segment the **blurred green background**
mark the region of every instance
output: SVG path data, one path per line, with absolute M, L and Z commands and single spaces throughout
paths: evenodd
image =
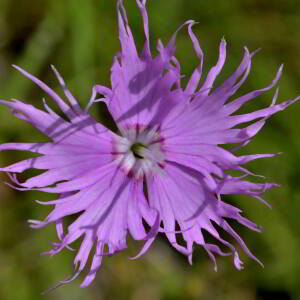
M 229 258 L 218 258 L 218 272 L 214 272 L 212 263 L 200 247 L 196 248 L 193 266 L 188 265 L 186 258 L 174 251 L 162 237 L 158 238 L 154 245 L 142 259 L 135 261 L 127 260 L 138 250 L 138 243 L 129 242 L 129 249 L 120 254 L 105 258 L 102 268 L 93 284 L 87 289 L 79 289 L 80 279 L 45 296 L 40 293 L 71 274 L 74 254 L 66 250 L 52 258 L 39 257 L 39 253 L 49 249 L 51 241 L 55 241 L 55 227 L 51 226 L 41 230 L 31 230 L 27 224 L 27 219 L 43 219 L 50 208 L 40 206 L 33 201 L 52 199 L 49 195 L 36 192 L 16 192 L 1 184 L 0 224 L 0 299 L 98 299 L 167 300 L 186 299 L 243 300 L 266 299 L 300 299 L 300 239 L 299 234 L 300 214 L 300 153 L 299 124 L 300 104 L 296 104 L 270 119 L 265 127 L 241 153 L 284 152 L 278 157 L 259 161 L 249 164 L 249 169 L 266 176 L 268 181 L 281 183 L 282 186 L 266 193 L 265 198 L 273 207 L 272 211 L 251 198 L 236 196 L 227 199 L 244 210 L 246 215 L 266 230 L 263 234 L 257 234 L 233 224 L 259 259 L 265 263 L 264 269 L 243 255 L 245 269 L 239 272 L 234 269 Z M 106 0 L 88 0 L 84 1 L 66 0 L 0 0 L 0 99 L 18 98 L 41 107 L 41 100 L 45 95 L 32 83 L 12 68 L 10 64 L 16 64 L 26 69 L 59 91 L 57 82 L 49 66 L 53 63 L 65 79 L 70 89 L 83 105 L 87 103 L 94 83 L 109 85 L 110 68 L 113 56 L 119 49 L 116 19 L 116 1 Z M 300 95 L 300 1 L 296 0 L 213 0 L 209 1 L 201 0 L 148 0 L 152 47 L 155 53 L 156 39 L 161 38 L 165 43 L 178 26 L 188 19 L 193 19 L 201 23 L 194 28 L 205 55 L 205 73 L 217 61 L 219 41 L 224 35 L 228 44 L 228 57 L 226 67 L 217 82 L 222 81 L 236 68 L 242 57 L 245 44 L 252 50 L 263 47 L 253 60 L 253 68 L 248 80 L 237 95 L 268 85 L 274 77 L 279 65 L 284 62 L 285 68 L 280 84 L 279 102 Z M 13 118 L 7 109 L 0 107 L 0 142 L 25 141 L 31 142 L 46 139 L 27 125 Z M 198 62 L 186 29 L 179 32 L 177 55 L 182 64 L 182 73 L 189 76 Z M 143 29 L 134 0 L 126 0 L 125 5 L 138 47 L 143 45 Z M 28 157 L 28 153 L 2 152 L 0 158 L 1 166 Z M 269 104 L 274 90 L 247 105 L 243 111 L 259 109 Z M 98 103 L 93 110 L 94 116 L 104 123 L 107 119 L 105 109 Z M 7 179 L 5 174 L 0 174 L 2 181 Z

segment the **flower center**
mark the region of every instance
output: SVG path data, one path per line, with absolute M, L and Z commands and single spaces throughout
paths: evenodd
M 127 131 L 123 132 L 123 136 L 115 140 L 114 149 L 113 153 L 114 153 L 116 161 L 121 169 L 129 176 L 133 176 L 137 180 L 143 180 L 144 175 L 160 173 L 164 167 L 163 139 L 161 138 L 157 129 L 153 128 L 148 128 L 145 126 L 139 125 L 127 129 Z
M 134 143 L 131 147 L 131 149 L 129 150 L 131 150 L 133 154 L 136 159 L 144 159 L 144 149 L 149 149 L 144 144 L 140 143 Z

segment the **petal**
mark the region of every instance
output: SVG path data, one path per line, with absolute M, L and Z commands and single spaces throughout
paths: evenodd
M 241 268 L 241 262 L 234 247 L 222 239 L 213 227 L 210 221 L 211 220 L 215 222 L 232 236 L 240 245 L 248 256 L 260 263 L 254 255 L 249 250 L 243 241 L 231 227 L 227 223 L 224 218 L 230 218 L 235 220 L 249 228 L 256 231 L 260 231 L 256 225 L 240 215 L 240 210 L 217 199 L 211 193 L 202 193 L 202 202 L 197 193 L 197 185 L 177 168 L 172 166 L 169 166 L 165 169 L 169 176 L 164 178 L 163 183 L 168 191 L 169 195 L 168 199 L 172 202 L 173 211 L 180 226 L 187 226 L 193 219 L 199 227 L 207 230 L 220 241 L 231 249 L 235 265 L 237 268 Z M 182 233 L 187 242 L 195 241 L 199 240 L 199 236 L 194 234 L 195 227 L 189 231 Z M 189 221 L 188 215 L 192 212 L 195 216 Z M 188 189 L 189 193 L 185 193 Z
M 122 55 L 126 56 L 129 58 L 133 59 L 137 57 L 137 53 L 134 40 L 132 34 L 131 30 L 128 24 L 128 21 L 126 12 L 123 4 L 123 0 L 118 0 L 117 5 L 118 16 L 119 28 L 119 36 L 121 44 L 122 50 Z
M 78 102 L 77 101 L 68 89 L 63 79 L 59 73 L 53 65 L 51 65 L 51 67 L 57 78 L 63 91 L 71 106 L 74 111 L 79 115 L 85 114 L 84 113 L 84 112 L 80 107 Z
M 146 59 L 152 58 L 151 57 L 150 43 L 149 36 L 149 32 L 148 15 L 146 5 L 147 0 L 136 0 L 137 5 L 139 6 L 141 15 L 143 19 L 144 31 L 145 35 L 145 39 L 146 39 L 144 48 L 142 56 Z
M 223 38 L 220 45 L 219 56 L 218 62 L 217 63 L 209 72 L 206 79 L 199 92 L 199 94 L 203 97 L 207 96 L 211 90 L 213 86 L 214 81 L 221 71 L 224 65 L 226 58 L 226 42 L 224 38 Z M 201 98 L 199 98 L 195 101 L 201 101 Z
M 51 89 L 45 84 L 37 78 L 21 68 L 17 66 L 13 65 L 13 67 L 23 74 L 25 76 L 35 83 L 53 99 L 59 107 L 64 114 L 71 120 L 75 115 L 74 113 L 68 105 Z
M 235 112 L 240 108 L 246 103 L 254 98 L 258 97 L 265 92 L 271 89 L 276 85 L 280 78 L 282 73 L 283 67 L 283 65 L 281 65 L 277 73 L 275 78 L 270 85 L 265 88 L 258 90 L 253 91 L 242 96 L 231 102 L 225 105 L 222 109 L 226 115 L 229 115 Z
M 193 43 L 194 49 L 198 58 L 200 59 L 200 65 L 196 68 L 191 77 L 189 81 L 185 90 L 185 93 L 188 95 L 192 95 L 196 90 L 202 74 L 203 64 L 203 53 L 201 49 L 200 45 L 197 39 L 192 30 L 192 26 L 196 23 L 190 23 L 188 27 L 189 35 Z
M 104 247 L 103 243 L 97 243 L 96 248 L 96 252 L 94 255 L 92 262 L 91 268 L 89 272 L 85 278 L 83 282 L 80 286 L 82 288 L 84 288 L 90 285 L 95 278 L 96 276 L 97 271 L 100 269 L 101 264 L 103 255 L 102 254 L 104 251 Z
M 132 183 L 131 186 L 130 199 L 128 199 L 127 216 L 128 228 L 130 233 L 135 240 L 141 240 L 145 238 L 146 234 L 144 226 L 142 220 L 142 215 L 139 208 L 139 204 L 140 198 L 144 197 L 143 191 L 143 187 L 141 184 L 137 183 Z

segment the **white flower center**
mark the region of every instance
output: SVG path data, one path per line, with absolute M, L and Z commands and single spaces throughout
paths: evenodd
M 164 165 L 164 156 L 162 148 L 163 140 L 156 129 L 149 129 L 143 126 L 138 126 L 135 128 L 130 128 L 124 136 L 115 141 L 115 145 L 114 154 L 120 167 L 128 176 L 132 176 L 138 180 L 142 180 L 145 174 L 162 172 Z

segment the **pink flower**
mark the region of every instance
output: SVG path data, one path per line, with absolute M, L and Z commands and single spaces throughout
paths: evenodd
M 229 100 L 245 81 L 250 71 L 253 54 L 245 48 L 244 58 L 235 72 L 217 88 L 213 88 L 214 81 L 224 65 L 226 57 L 226 41 L 221 41 L 218 62 L 209 72 L 202 86 L 198 87 L 203 65 L 203 54 L 197 39 L 192 30 L 193 21 L 188 21 L 179 28 L 165 47 L 160 40 L 157 47 L 159 54 L 152 58 L 149 43 L 148 18 L 145 0 L 136 0 L 143 19 L 146 41 L 142 54 L 138 54 L 122 1 L 118 1 L 118 15 L 121 52 L 115 57 L 111 72 L 111 88 L 96 85 L 86 110 L 81 109 L 56 70 L 52 66 L 69 104 L 41 81 L 20 68 L 14 67 L 34 82 L 53 99 L 68 120 L 61 118 L 44 103 L 46 112 L 19 101 L 0 101 L 2 105 L 10 108 L 16 117 L 27 122 L 50 138 L 52 142 L 40 143 L 12 143 L 0 145 L 0 150 L 13 150 L 30 151 L 41 155 L 0 169 L 8 173 L 12 181 L 11 187 L 20 190 L 36 190 L 60 195 L 58 199 L 44 203 L 37 201 L 43 205 L 54 205 L 54 208 L 44 221 L 29 220 L 33 228 L 40 228 L 52 223 L 56 224 L 58 240 L 47 253 L 53 255 L 70 246 L 77 238 L 84 237 L 74 261 L 75 271 L 71 278 L 58 284 L 63 284 L 77 277 L 85 267 L 93 245 L 97 247 L 89 272 L 80 287 L 86 287 L 93 281 L 104 257 L 126 249 L 128 233 L 136 240 L 144 240 L 145 244 L 136 258 L 145 253 L 160 232 L 165 234 L 172 246 L 187 257 L 191 264 L 194 244 L 201 244 L 215 264 L 215 254 L 224 256 L 231 255 L 236 269 L 243 269 L 243 264 L 234 245 L 220 236 L 218 232 L 219 227 L 228 232 L 248 256 L 260 263 L 247 247 L 242 239 L 226 221 L 232 219 L 255 231 L 261 231 L 256 225 L 241 215 L 241 210 L 223 201 L 222 194 L 245 194 L 264 202 L 260 195 L 275 184 L 259 184 L 246 180 L 253 174 L 242 166 L 248 162 L 260 158 L 271 157 L 276 154 L 259 154 L 238 156 L 234 154 L 238 148 L 246 145 L 260 130 L 271 115 L 286 108 L 300 97 L 276 105 L 277 91 L 269 107 L 246 114 L 235 114 L 242 105 L 276 86 L 282 71 L 281 67 L 272 83 L 266 88 L 254 91 L 233 100 Z M 179 63 L 175 56 L 176 33 L 186 25 L 199 62 L 186 87 L 181 89 L 180 82 L 181 76 Z M 119 130 L 117 135 L 94 120 L 87 112 L 88 108 L 96 101 L 104 101 Z M 30 168 L 46 170 L 45 172 L 20 183 L 15 175 Z M 219 242 L 227 247 L 229 252 L 222 252 L 218 245 L 206 242 L 201 231 L 206 230 Z M 79 213 L 78 218 L 65 229 L 63 221 L 66 216 Z M 226 144 L 237 144 L 237 148 L 229 151 L 222 148 Z M 230 170 L 240 171 L 239 177 L 227 175 Z M 180 234 L 186 243 L 178 243 L 176 236 Z M 151 227 L 146 231 L 145 222 Z M 98 93 L 104 97 L 97 100 Z M 243 127 L 235 127 L 251 122 Z

